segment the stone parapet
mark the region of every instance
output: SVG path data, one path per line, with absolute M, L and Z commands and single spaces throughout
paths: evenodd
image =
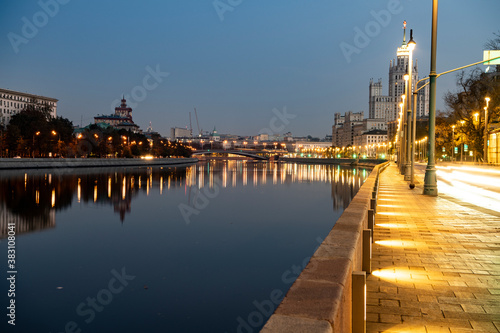
M 308 264 L 291 287 L 287 294 L 261 331 L 265 333 L 284 332 L 351 332 L 353 328 L 352 281 L 353 272 L 363 271 L 363 230 L 368 230 L 368 212 L 373 194 L 377 190 L 379 173 L 387 166 L 388 162 L 375 166 L 371 173 L 349 205 L 335 224 L 331 231 L 314 254 Z

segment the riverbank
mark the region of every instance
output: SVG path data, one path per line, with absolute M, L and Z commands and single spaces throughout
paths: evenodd
M 366 271 L 371 272 L 370 263 L 373 218 L 375 211 L 379 174 L 387 167 L 388 163 L 383 163 L 375 166 L 355 196 L 311 258 L 308 264 L 295 281 L 261 331 L 262 333 L 305 332 L 330 333 L 335 332 L 364 332 L 365 322 L 365 288 Z
M 0 170 L 19 169 L 35 169 L 66 168 L 82 168 L 105 167 L 116 167 L 139 166 L 156 166 L 173 165 L 178 166 L 197 163 L 199 159 L 193 158 L 157 158 L 151 159 L 129 158 L 0 158 Z

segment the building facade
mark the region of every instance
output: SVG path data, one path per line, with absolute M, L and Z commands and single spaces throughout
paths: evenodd
M 408 66 L 412 66 L 412 82 L 413 92 L 417 86 L 417 90 L 420 87 L 426 82 L 422 82 L 417 85 L 418 79 L 418 62 L 416 59 L 411 65 L 409 62 L 409 55 L 410 51 L 406 41 L 406 21 L 404 27 L 403 42 L 401 46 L 397 48 L 396 59 L 390 60 L 389 64 L 388 91 L 388 95 L 383 95 L 382 82 L 380 78 L 376 83 L 370 78 L 369 87 L 369 117 L 383 119 L 387 122 L 395 121 L 398 117 L 399 109 L 399 105 L 402 101 L 401 96 L 405 94 L 405 82 L 404 77 L 408 70 Z M 416 110 L 418 118 L 428 116 L 429 110 L 429 93 L 428 86 L 426 86 L 417 92 L 417 98 Z
M 94 117 L 95 124 L 104 123 L 112 126 L 117 129 L 122 129 L 129 130 L 135 133 L 140 132 L 139 125 L 135 124 L 132 118 L 132 108 L 128 107 L 127 106 L 125 98 L 123 96 L 120 106 L 115 108 L 115 113 L 110 115 L 99 115 Z
M 55 118 L 57 115 L 57 105 L 58 99 L 10 90 L 0 88 L 0 126 L 5 126 L 9 123 L 12 116 L 20 112 L 30 104 L 41 107 L 46 106 L 50 108 L 50 117 Z
M 175 140 L 178 138 L 190 138 L 192 137 L 191 132 L 189 129 L 185 128 L 174 127 L 170 129 L 170 138 L 171 140 Z
M 338 113 L 335 114 L 335 121 L 332 127 L 332 142 L 334 146 L 339 147 L 376 145 L 393 140 L 395 136 L 402 98 L 408 88 L 407 82 L 404 78 L 408 71 L 409 66 L 412 66 L 412 86 L 418 88 L 422 86 L 425 82 L 418 83 L 418 63 L 416 60 L 410 64 L 410 52 L 406 39 L 406 22 L 404 22 L 403 37 L 402 45 L 396 49 L 396 58 L 389 61 L 388 82 L 388 93 L 383 95 L 383 89 L 382 78 L 375 81 L 371 78 L 369 83 L 368 118 L 362 119 L 362 112 L 356 114 L 349 112 L 343 116 Z M 415 107 L 417 119 L 423 119 L 428 116 L 429 98 L 428 85 L 417 92 L 417 102 Z
M 335 113 L 335 122 L 332 128 L 332 145 L 336 147 L 345 147 L 352 146 L 354 142 L 354 137 L 357 133 L 355 126 L 363 124 L 364 113 L 363 111 L 355 112 L 350 111 L 345 113 L 343 116 L 339 113 Z

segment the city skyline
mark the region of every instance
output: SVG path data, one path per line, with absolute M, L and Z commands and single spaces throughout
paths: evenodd
M 311 135 L 321 137 L 330 134 L 334 112 L 363 111 L 368 115 L 368 90 L 370 78 L 381 78 L 385 87 L 388 64 L 402 40 L 402 22 L 406 20 L 417 43 L 414 59 L 418 59 L 420 77 L 428 76 L 429 66 L 431 3 L 392 0 L 375 4 L 369 1 L 338 4 L 322 1 L 310 4 L 300 0 L 273 3 L 236 1 L 192 1 L 188 3 L 163 3 L 152 1 L 139 5 L 126 0 L 118 5 L 94 2 L 54 1 L 39 1 L 6 4 L 0 16 L 0 53 L 1 65 L 0 87 L 59 99 L 57 114 L 72 120 L 75 125 L 92 123 L 95 115 L 112 113 L 124 93 L 134 111 L 134 120 L 145 130 L 151 121 L 154 130 L 167 136 L 171 127 L 189 127 L 189 114 L 196 106 L 202 130 L 211 130 L 215 125 L 219 132 L 246 135 L 256 135 L 269 128 L 276 111 L 290 115 L 281 132 L 292 132 L 294 136 Z M 483 47 L 498 29 L 495 16 L 500 4 L 494 0 L 472 1 L 441 2 L 439 15 L 437 68 L 440 72 L 481 60 Z M 447 75 L 438 80 L 437 108 L 444 110 L 443 93 L 455 90 L 455 75 Z M 197 127 L 192 113 L 193 133 Z

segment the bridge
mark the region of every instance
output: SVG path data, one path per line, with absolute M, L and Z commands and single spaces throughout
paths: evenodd
M 198 155 L 219 154 L 229 154 L 238 155 L 260 160 L 268 160 L 269 158 L 270 157 L 259 155 L 258 156 L 257 151 L 239 150 L 222 150 L 218 149 L 212 150 L 200 150 L 196 151 L 192 154 L 193 156 Z M 266 154 L 269 152 L 258 152 L 262 154 Z

